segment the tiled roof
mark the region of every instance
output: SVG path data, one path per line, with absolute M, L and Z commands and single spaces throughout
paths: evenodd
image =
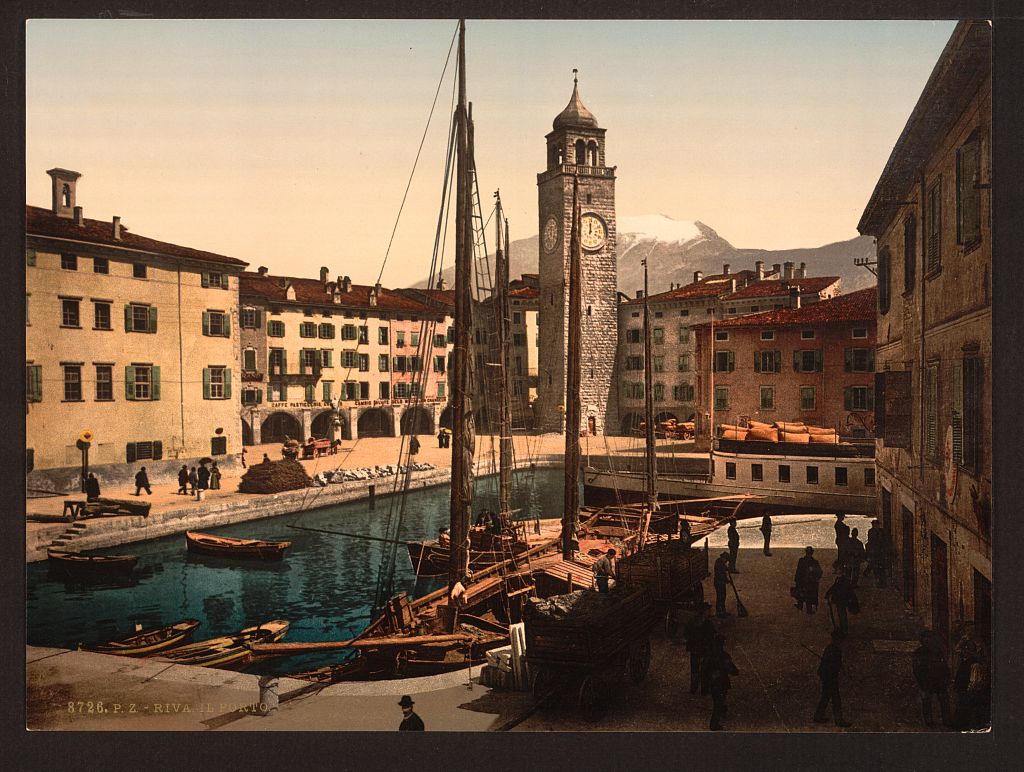
M 540 295 L 540 291 L 538 288 L 530 286 L 521 286 L 510 289 L 509 296 L 517 298 L 530 299 L 538 298 Z
M 410 288 L 406 289 L 398 289 L 394 291 L 416 302 L 424 303 L 443 306 L 446 311 L 454 312 L 455 304 L 455 293 L 454 289 L 435 289 Z
M 668 302 L 680 300 L 722 296 L 728 293 L 731 285 L 728 281 L 710 280 L 706 279 L 698 283 L 693 283 L 661 293 L 651 295 L 649 299 L 651 303 Z M 625 304 L 643 304 L 643 298 L 636 298 L 625 301 Z
M 735 317 L 714 322 L 715 329 L 755 327 L 759 328 L 797 326 L 834 322 L 875 321 L 877 310 L 877 292 L 875 286 L 833 298 L 813 303 L 798 308 L 789 308 Z M 703 329 L 711 326 L 709 322 L 695 326 Z
M 249 264 L 238 259 L 155 240 L 132 233 L 122 224 L 120 239 L 114 239 L 112 222 L 85 218 L 82 225 L 77 225 L 73 219 L 56 216 L 51 210 L 33 206 L 26 206 L 26 231 L 27 235 L 91 243 L 108 247 L 136 250 L 228 266 L 244 267 Z
M 240 296 L 257 297 L 272 303 L 290 303 L 310 305 L 370 309 L 385 311 L 404 311 L 412 313 L 429 313 L 431 309 L 395 291 L 382 288 L 375 307 L 370 304 L 370 293 L 374 288 L 369 285 L 351 285 L 349 293 L 341 293 L 341 301 L 336 305 L 322 282 L 316 279 L 262 275 L 251 272 L 242 272 L 240 282 Z M 287 296 L 288 286 L 295 288 L 295 300 L 289 300 Z M 281 286 L 282 278 L 287 282 L 287 286 Z
M 781 280 L 764 280 L 755 282 L 728 295 L 725 299 L 732 300 L 760 297 L 785 296 L 789 294 L 789 287 L 799 287 L 801 293 L 819 293 L 840 280 L 839 276 L 827 276 L 825 277 L 808 277 L 799 279 Z

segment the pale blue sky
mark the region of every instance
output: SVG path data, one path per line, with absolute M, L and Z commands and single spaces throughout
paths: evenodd
M 137 233 L 269 266 L 272 272 L 314 276 L 321 265 L 366 284 L 376 279 L 455 26 L 455 21 L 31 20 L 27 27 L 27 201 L 49 206 L 48 167 L 61 166 L 82 172 L 78 197 L 87 217 L 107 219 L 116 214 Z M 467 23 L 468 88 L 474 110 L 481 191 L 489 208 L 493 190 L 500 186 L 514 240 L 537 233 L 536 173 L 545 165 L 545 135 L 572 92 L 572 67 L 579 67 L 581 98 L 607 129 L 607 163 L 618 166 L 617 207 L 619 216 L 661 213 L 680 220 L 701 220 L 737 247 L 781 248 L 814 246 L 852 237 L 862 209 L 955 23 L 951 22 L 577 21 L 471 21 Z M 433 242 L 451 92 L 447 77 L 383 280 L 387 286 L 411 283 L 425 275 Z

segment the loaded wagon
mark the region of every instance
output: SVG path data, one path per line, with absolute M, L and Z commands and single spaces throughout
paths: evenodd
M 704 598 L 702 581 L 709 575 L 708 547 L 694 549 L 678 539 L 650 543 L 636 553 L 618 560 L 616 564 L 617 579 L 620 584 L 635 589 L 646 589 L 651 595 L 669 637 L 674 637 L 678 629 L 677 610 L 694 606 L 702 602 Z
M 599 720 L 606 712 L 610 698 L 609 680 L 625 672 L 634 683 L 640 683 L 647 676 L 651 654 L 649 633 L 658 620 L 652 593 L 645 589 L 634 590 L 621 587 L 606 594 L 587 589 L 543 599 L 531 598 L 524 611 L 527 661 L 533 673 L 533 691 L 536 702 L 545 701 L 555 693 L 573 693 L 584 717 L 589 721 Z

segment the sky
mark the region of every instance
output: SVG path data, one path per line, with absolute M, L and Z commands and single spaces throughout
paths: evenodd
M 314 277 L 322 265 L 359 283 L 374 283 L 383 268 L 384 286 L 409 286 L 428 274 L 439 209 L 452 96 L 454 58 L 441 78 L 457 22 L 446 20 L 31 20 L 26 29 L 26 203 L 50 206 L 49 167 L 80 171 L 77 198 L 87 218 L 118 217 L 138 234 L 267 266 L 271 273 Z M 467 26 L 467 83 L 475 123 L 476 159 L 485 218 L 499 188 L 513 241 L 538 232 L 536 174 L 545 167 L 545 136 L 572 93 L 572 68 L 578 68 L 581 99 L 606 130 L 606 163 L 615 166 L 618 216 L 659 215 L 707 224 L 736 247 L 774 249 L 811 247 L 855 237 L 858 218 L 956 22 L 946 21 L 468 21 Z M 422 138 L 423 145 L 401 217 L 399 211 Z M 436 108 L 424 134 L 440 82 Z

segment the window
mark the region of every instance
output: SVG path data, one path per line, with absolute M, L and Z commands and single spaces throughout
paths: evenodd
M 357 340 L 358 334 L 356 326 L 351 324 L 342 325 L 342 329 L 341 340 Z
M 389 368 L 389 358 L 387 354 L 380 354 L 378 357 L 378 370 L 381 372 L 388 372 Z
M 816 410 L 816 392 L 815 387 L 800 387 L 800 409 L 806 411 Z
M 807 484 L 817 485 L 819 481 L 819 470 L 817 466 L 806 466 L 806 480 Z
M 370 385 L 369 382 L 359 382 L 359 399 L 364 400 L 369 399 L 369 389 Z
M 632 382 L 624 384 L 625 397 L 628 399 L 643 399 L 645 395 L 644 387 L 643 383 Z
M 627 343 L 634 344 L 638 344 L 642 342 L 641 331 L 639 328 L 631 328 L 626 330 L 626 337 Z
M 63 365 L 64 377 L 64 401 L 82 401 L 81 365 Z
M 319 365 L 319 351 L 314 349 L 302 349 L 300 352 L 300 374 L 316 374 L 320 368 Z
M 436 373 L 444 373 L 445 371 L 446 357 L 442 355 L 433 357 L 433 371 Z
M 358 398 L 358 383 L 349 381 L 344 383 L 343 397 L 342 398 L 346 400 L 354 400 Z
M 729 391 L 728 387 L 720 386 L 716 386 L 714 396 L 715 410 L 727 410 L 729 407 Z
M 323 368 L 328 368 L 333 367 L 332 349 L 320 349 L 320 366 Z
M 203 312 L 203 335 L 217 337 L 230 337 L 230 321 L 227 313 L 219 310 L 211 310 Z
M 847 372 L 873 372 L 875 368 L 874 357 L 874 349 L 864 348 L 846 348 L 845 353 L 844 370 Z
M 95 257 L 93 259 L 93 269 L 94 273 L 103 274 L 109 274 L 109 261 L 107 258 Z
M 210 287 L 228 289 L 229 285 L 229 280 L 227 276 L 219 272 L 203 272 L 201 275 L 201 286 L 205 288 Z
M 852 339 L 864 339 L 868 338 L 868 332 L 867 328 L 853 328 L 851 335 Z
M 26 365 L 26 398 L 28 402 L 40 402 L 42 398 L 42 369 L 41 365 L 35 365 L 30 363 Z
M 643 370 L 644 366 L 643 356 L 637 355 L 630 355 L 625 358 L 625 370 L 632 370 L 636 371 Z
M 790 483 L 790 466 L 780 464 L 778 468 L 778 481 L 781 483 Z
M 62 253 L 60 260 L 61 260 L 60 265 L 63 270 L 77 270 L 77 254 Z
M 257 368 L 256 350 L 252 348 L 245 348 L 242 353 L 242 358 L 243 370 L 250 371 L 255 371 Z
M 284 349 L 278 348 L 271 348 L 269 352 L 269 361 L 270 373 L 273 375 L 286 373 L 286 353 Z
M 392 365 L 392 371 L 403 373 L 407 371 L 407 358 L 403 355 L 393 357 Z
M 725 342 L 729 340 L 729 333 L 726 331 L 715 331 L 715 341 Z
M 268 337 L 285 337 L 285 325 L 283 321 L 277 320 L 268 320 L 267 331 Z
M 835 469 L 835 482 L 836 486 L 848 486 L 848 469 L 845 467 L 836 466 Z
M 383 326 L 378 328 L 378 344 L 383 345 L 388 345 L 389 341 L 389 328 Z
M 239 312 L 240 326 L 247 329 L 258 329 L 259 325 L 259 313 L 257 309 L 252 307 L 242 307 Z
M 304 401 L 307 403 L 312 403 L 316 401 L 315 384 L 310 383 L 304 385 Z
M 358 328 L 358 344 L 368 344 L 369 338 L 368 330 L 368 326 L 363 325 Z
M 446 382 L 437 382 L 437 398 L 446 398 Z
M 664 372 L 664 356 L 652 356 L 652 372 Z
M 878 252 L 877 261 L 877 283 L 878 309 L 881 314 L 887 313 L 890 307 L 891 275 L 891 255 L 887 246 Z
M 926 273 L 930 274 L 938 270 L 941 266 L 940 248 L 941 214 L 941 176 L 927 192 L 925 202 L 925 240 L 924 244 Z
M 752 481 L 758 482 L 763 481 L 763 464 L 751 464 L 751 477 Z
M 410 345 L 413 347 L 418 347 L 420 340 L 420 336 L 419 332 L 410 332 Z
M 874 409 L 874 390 L 873 386 L 854 386 L 844 388 L 844 409 L 851 411 L 870 411 Z
M 694 387 L 690 384 L 681 384 L 673 386 L 673 400 L 677 402 L 692 402 L 694 399 Z
M 512 317 L 512 324 L 522 324 L 522 312 L 513 312 Z
M 978 470 L 981 452 L 981 431 L 983 379 L 982 360 L 976 357 L 967 357 L 957 364 L 954 373 L 954 385 L 959 381 L 959 388 L 954 390 L 954 458 L 964 467 L 970 470 Z
M 775 340 L 775 332 L 771 330 L 762 330 L 760 333 L 760 339 L 763 341 L 771 341 Z
M 731 372 L 735 370 L 735 354 L 731 351 L 715 351 L 714 371 L 719 372 Z
M 653 314 L 655 318 L 663 318 L 663 314 L 664 315 L 662 311 L 657 311 Z
M 405 348 L 405 331 L 396 331 L 396 342 L 395 344 L 396 348 Z
M 359 371 L 364 372 L 369 372 L 369 354 L 365 354 L 361 353 L 359 356 Z
M 513 333 L 512 338 L 512 342 L 514 346 L 524 347 L 527 345 L 525 333 Z
M 916 269 L 916 218 L 911 213 L 904 222 L 904 236 L 903 245 L 904 267 L 904 293 L 911 293 L 914 289 Z
M 125 328 L 126 332 L 134 332 L 155 333 L 157 329 L 157 311 L 156 307 L 143 304 L 133 303 L 125 305 Z
M 775 410 L 774 397 L 774 387 L 770 386 L 760 386 L 760 410 Z
M 330 323 L 321 323 L 318 327 L 318 337 L 322 339 L 335 339 L 335 325 Z
M 454 343 L 455 337 L 455 327 L 449 327 L 446 333 L 447 342 L 450 344 Z
M 937 414 L 938 400 L 938 363 L 933 363 L 928 365 L 926 369 L 925 390 L 925 456 L 934 461 L 938 460 Z
M 732 480 L 736 479 L 736 462 L 725 462 L 725 469 L 726 479 Z
M 354 350 L 345 350 L 341 352 L 341 366 L 344 368 L 351 368 L 358 367 L 359 362 L 358 353 Z
M 260 389 L 254 388 L 247 388 L 242 390 L 241 400 L 243 405 L 254 405 L 262 403 L 262 393 Z
M 664 400 L 664 384 L 658 383 L 653 384 L 653 400 L 659 402 Z
M 815 339 L 815 330 L 801 330 L 801 340 L 811 340 Z
M 409 389 L 409 383 L 399 382 L 394 385 L 394 395 L 396 399 L 403 399 L 408 397 Z
M 875 469 L 872 467 L 865 467 L 864 472 L 864 485 L 872 488 L 875 484 Z
M 126 461 L 130 463 L 141 460 L 160 460 L 162 457 L 162 441 L 144 441 L 140 442 L 126 443 Z
M 143 263 L 133 263 L 133 277 L 143 279 L 147 278 L 147 266 Z
M 819 372 L 823 371 L 823 356 L 821 350 L 804 350 L 800 351 L 794 351 L 794 370 L 798 372 Z
M 322 397 L 324 402 L 329 403 L 332 398 L 332 391 L 333 383 L 330 381 L 322 381 Z
M 433 337 L 433 348 L 445 348 L 447 344 L 444 334 L 435 334 Z M 524 340 L 523 340 L 522 344 L 515 344 L 518 345 L 525 345 L 525 336 L 523 336 Z
M 680 310 L 679 314 L 681 317 L 685 317 L 689 315 L 689 310 L 687 309 L 684 309 Z
M 678 329 L 678 342 L 684 344 L 689 343 L 690 339 L 690 329 L 688 326 L 684 326 L 680 325 Z
M 522 356 L 515 356 L 515 372 L 518 376 L 523 374 L 523 360 Z M 591 370 L 591 379 L 593 376 L 593 370 Z
M 134 401 L 153 400 L 160 400 L 160 367 L 145 364 L 127 366 L 125 370 L 126 399 Z
M 980 191 L 978 187 L 980 180 L 980 143 L 978 133 L 976 130 L 967 141 L 957 151 L 957 227 L 958 243 L 970 247 L 979 242 L 981 237 L 980 202 Z
M 218 366 L 204 368 L 203 373 L 203 399 L 229 399 L 231 395 L 231 376 L 229 368 Z
M 80 327 L 80 318 L 79 305 L 80 301 L 69 299 L 62 299 L 61 302 L 62 311 L 61 324 L 62 327 Z
M 754 371 L 762 373 L 777 373 L 781 372 L 781 351 L 758 351 L 754 352 Z
M 299 332 L 301 338 L 317 338 L 317 325 L 313 322 L 301 322 Z
M 686 372 L 690 371 L 690 354 L 679 354 L 677 362 L 677 370 L 680 372 Z
M 113 401 L 112 365 L 95 365 L 95 401 Z
M 381 382 L 379 385 L 379 398 L 382 400 L 388 400 L 390 397 L 390 384 L 387 382 Z

